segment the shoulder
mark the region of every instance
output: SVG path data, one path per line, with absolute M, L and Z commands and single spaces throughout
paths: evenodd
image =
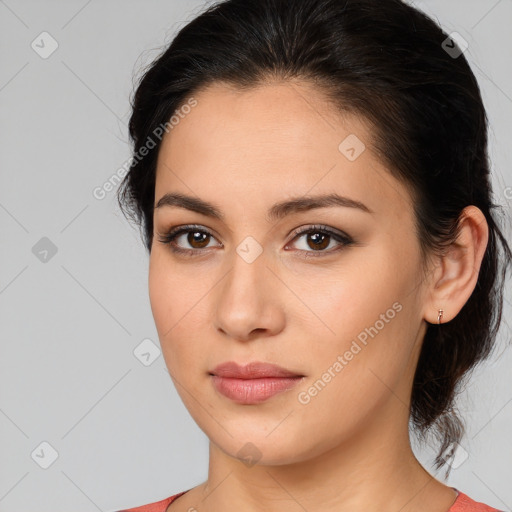
M 502 511 L 480 502 L 475 501 L 466 494 L 458 490 L 458 495 L 455 501 L 448 511 L 449 512 L 502 512 Z
M 150 504 L 144 505 L 137 507 L 128 509 L 124 509 L 116 512 L 166 512 L 167 507 L 176 499 L 187 491 L 183 491 L 172 496 L 156 502 Z

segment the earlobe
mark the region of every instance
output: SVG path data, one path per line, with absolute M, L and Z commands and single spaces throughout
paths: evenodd
M 457 239 L 448 249 L 445 254 L 440 260 L 439 270 L 436 274 L 436 278 L 432 284 L 430 299 L 427 305 L 428 311 L 425 316 L 426 322 L 440 324 L 452 320 L 461 310 L 471 295 L 476 285 L 481 265 L 488 242 L 488 226 L 485 217 L 480 209 L 472 205 L 464 208 L 459 221 L 459 233 Z

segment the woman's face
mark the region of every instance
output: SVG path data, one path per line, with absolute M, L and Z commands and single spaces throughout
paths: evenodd
M 227 454 L 240 458 L 252 450 L 261 464 L 285 464 L 309 459 L 355 438 L 356 434 L 407 429 L 410 389 L 426 324 L 424 320 L 427 285 L 422 269 L 410 195 L 401 183 L 394 179 L 372 151 L 368 128 L 359 117 L 338 115 L 311 84 L 289 82 L 262 86 L 243 93 L 217 83 L 194 95 L 196 102 L 163 139 L 157 165 L 155 205 L 167 194 L 179 194 L 214 205 L 219 217 L 194 211 L 171 200 L 154 210 L 154 233 L 149 272 L 150 302 L 167 367 L 187 409 L 207 436 Z M 232 360 L 242 365 L 255 361 L 273 363 L 302 376 L 292 387 L 255 404 L 225 397 L 214 385 L 211 373 L 218 364 Z M 190 232 L 180 233 L 170 245 L 160 241 L 172 228 L 193 225 Z M 342 196 L 362 205 L 331 201 L 318 208 L 321 196 Z M 274 207 L 278 203 L 315 198 L 309 205 Z M 310 233 L 295 233 L 312 227 Z M 173 252 L 173 247 L 188 252 Z

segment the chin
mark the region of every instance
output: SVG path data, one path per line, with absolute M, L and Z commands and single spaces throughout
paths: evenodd
M 264 466 L 281 466 L 305 461 L 314 456 L 319 447 L 304 445 L 304 433 L 298 432 L 294 433 L 280 426 L 273 430 L 279 422 L 273 423 L 271 427 L 258 428 L 258 423 L 252 422 L 250 427 L 236 430 L 234 424 L 225 425 L 226 429 L 216 428 L 214 433 L 211 429 L 204 430 L 211 443 L 227 455 L 242 462 L 249 468 L 255 465 Z

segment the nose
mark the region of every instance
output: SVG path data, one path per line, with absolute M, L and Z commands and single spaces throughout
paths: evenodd
M 252 339 L 276 335 L 284 329 L 286 319 L 284 305 L 282 299 L 286 299 L 283 294 L 283 283 L 275 276 L 275 270 L 269 268 L 269 262 L 264 251 L 253 261 L 246 259 L 238 254 L 234 255 L 231 269 L 215 289 L 215 294 L 212 298 L 216 303 L 215 315 L 216 329 L 228 337 L 240 341 L 248 341 Z

